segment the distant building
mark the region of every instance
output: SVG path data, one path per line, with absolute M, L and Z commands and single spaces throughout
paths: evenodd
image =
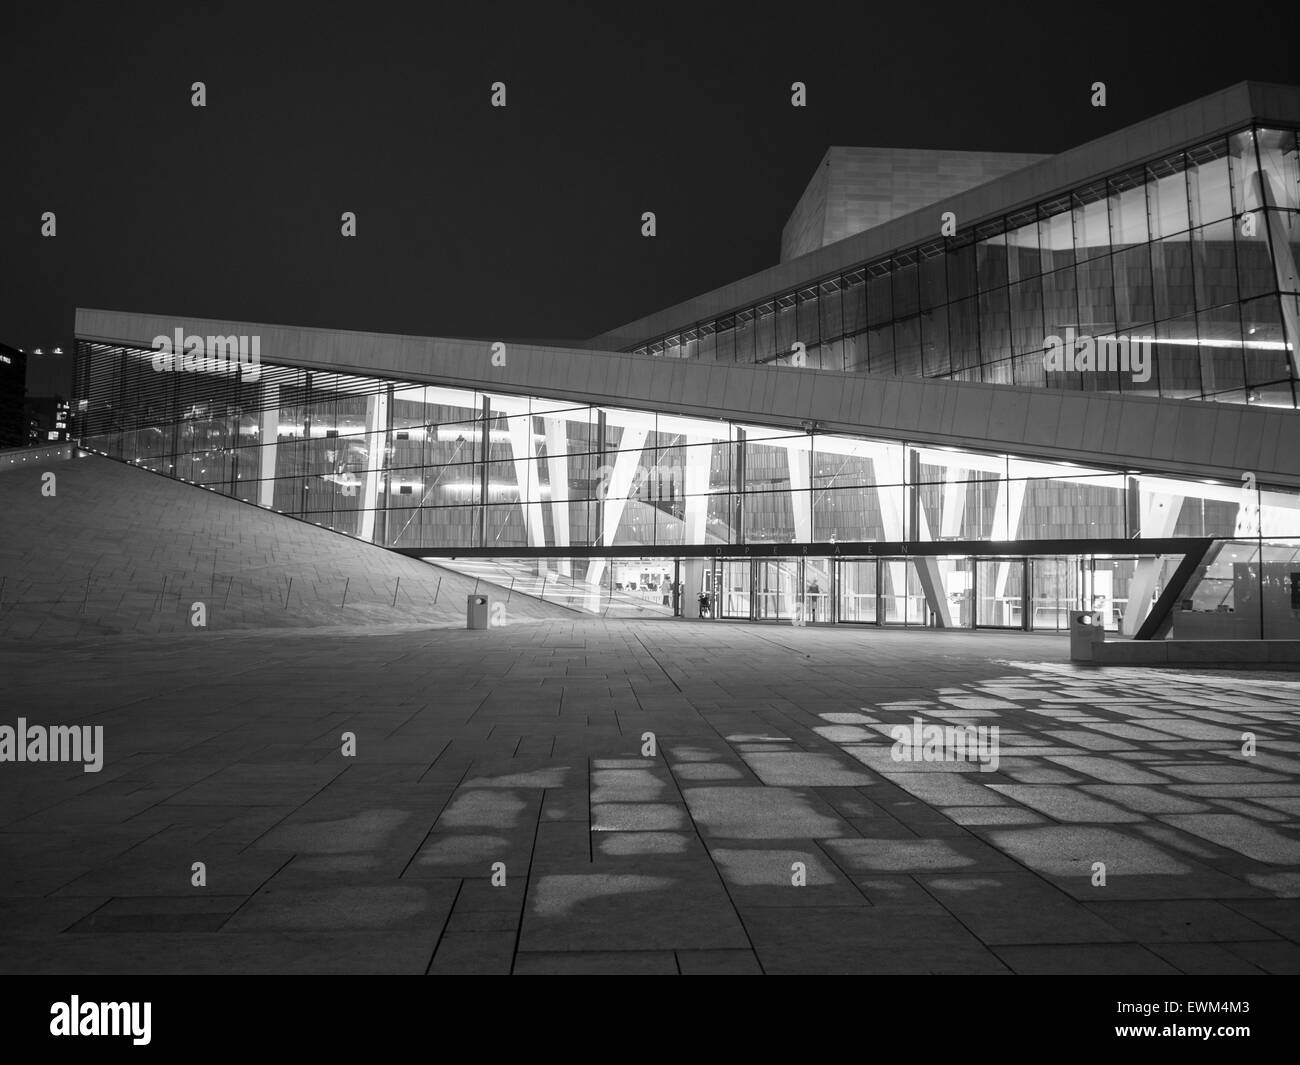
M 26 425 L 25 442 L 33 446 L 67 440 L 69 436 L 69 403 L 61 396 L 35 396 L 27 397 L 23 406 L 24 421 Z
M 24 411 L 26 370 L 27 357 L 23 351 L 0 343 L 0 447 L 21 447 L 27 442 L 27 429 Z

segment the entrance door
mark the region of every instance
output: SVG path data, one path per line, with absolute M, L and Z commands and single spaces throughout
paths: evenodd
M 1070 609 L 1074 609 L 1079 599 L 1078 577 L 1080 568 L 1076 557 L 1063 556 L 1059 557 L 1038 557 L 1031 560 L 1030 581 L 1031 589 L 1029 627 L 1035 631 L 1068 631 Z
M 839 609 L 838 620 L 845 622 L 877 624 L 878 618 L 878 561 L 874 558 L 861 559 L 846 559 L 839 561 L 838 568 Z
M 754 575 L 755 620 L 792 620 L 800 600 L 800 560 L 795 558 L 756 558 Z
M 1024 610 L 1026 565 L 1024 558 L 1008 559 L 976 559 L 976 627 L 1024 629 L 1026 619 Z
M 802 572 L 799 586 L 802 590 L 803 609 L 801 613 L 806 624 L 828 623 L 837 620 L 834 613 L 835 597 L 833 584 L 834 576 L 832 560 L 824 557 L 805 557 L 800 560 Z
M 751 616 L 752 560 L 748 558 L 721 559 L 717 571 L 719 575 L 715 585 L 714 604 L 715 615 L 720 618 L 749 620 Z
M 931 617 L 921 583 L 912 558 L 881 557 L 879 568 L 879 622 L 888 625 L 903 625 L 913 627 L 924 627 L 930 623 Z

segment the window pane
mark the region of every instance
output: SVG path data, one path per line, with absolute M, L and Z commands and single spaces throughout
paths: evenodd
M 1153 239 L 1164 238 L 1188 229 L 1188 210 L 1185 171 L 1185 160 L 1181 153 L 1148 166 L 1148 213 Z
M 1041 388 L 1045 386 L 1045 372 L 1042 352 L 1031 352 L 1011 360 L 1014 384 Z
M 1253 131 L 1246 130 L 1228 137 L 1230 180 L 1234 215 L 1238 216 L 1265 206 L 1259 172 Z
M 954 371 L 968 370 L 979 365 L 979 353 L 978 318 L 975 298 L 957 301 L 949 305 L 949 342 L 951 363 Z
M 984 383 L 997 384 L 1014 384 L 1013 360 L 1008 359 L 985 366 L 982 379 Z
M 1007 246 L 1009 280 L 1014 282 L 1038 276 L 1041 270 L 1038 227 L 1034 211 L 1028 211 L 1011 217 L 1008 221 Z
M 1012 320 L 1013 351 L 1018 355 L 1031 351 L 1042 350 L 1044 343 L 1042 292 L 1040 279 L 1034 279 L 1010 286 L 1009 292 Z
M 893 327 L 889 324 L 869 329 L 868 336 L 869 363 L 870 373 L 893 375 L 895 371 L 893 351 Z
M 1263 169 L 1263 176 L 1268 205 L 1293 210 L 1300 210 L 1300 162 L 1297 151 L 1297 132 L 1288 130 L 1260 129 L 1257 138 L 1260 163 Z
M 847 336 L 843 342 L 843 349 L 844 369 L 850 371 L 864 372 L 868 371 L 867 348 L 867 337 L 865 333 Z
M 1009 308 L 1007 287 L 982 294 L 979 299 L 981 363 L 987 367 L 991 363 L 1008 358 L 1011 354 Z
M 842 316 L 842 280 L 837 278 L 822 283 L 820 295 L 821 323 L 821 336 L 825 339 L 839 336 L 843 333 Z
M 897 375 L 912 377 L 921 375 L 920 333 L 920 320 L 917 315 L 905 320 L 896 322 L 894 328 L 895 356 L 895 371 Z
M 1236 241 L 1237 272 L 1241 298 L 1250 298 L 1278 290 L 1278 277 L 1274 268 L 1269 246 L 1269 230 L 1271 226 L 1276 230 L 1268 211 L 1254 210 L 1239 216 L 1231 222 Z
M 846 276 L 842 294 L 843 314 L 843 328 L 846 333 L 858 332 L 866 326 L 866 295 L 865 272 L 858 270 Z
M 1153 348 L 1153 356 L 1160 385 L 1160 395 L 1167 398 L 1201 399 L 1201 389 L 1195 315 L 1188 315 L 1157 324 L 1157 338 Z
M 820 330 L 819 293 L 815 286 L 799 291 L 797 309 L 797 339 L 805 344 L 808 349 L 819 343 L 821 338 Z
M 1153 290 L 1157 319 L 1174 318 L 1194 310 L 1190 243 L 1187 235 L 1183 234 L 1153 242 L 1151 247 Z
M 823 341 L 819 349 L 819 355 L 817 364 L 820 368 L 839 371 L 844 369 L 844 360 L 843 341 L 838 339 L 831 341 Z
M 902 254 L 894 260 L 893 289 L 893 310 L 895 319 L 915 315 L 919 309 L 919 270 L 917 262 L 918 256 L 916 252 L 912 251 Z
M 943 243 L 939 242 L 922 249 L 920 265 L 921 277 L 921 306 L 924 311 L 945 304 L 947 300 L 946 256 Z
M 943 376 L 950 372 L 951 366 L 949 357 L 947 324 L 948 314 L 946 307 L 940 306 L 923 313 L 921 317 L 922 333 L 922 359 L 923 371 L 926 376 Z
M 1273 253 L 1276 257 L 1275 269 L 1276 285 L 1283 292 L 1295 293 L 1300 291 L 1300 212 L 1269 210 L 1264 215 L 1268 228 Z
M 747 309 L 737 312 L 736 319 L 735 360 L 741 363 L 752 363 L 754 358 L 755 317 L 753 309 Z
M 755 362 L 763 362 L 770 361 L 776 350 L 775 325 L 775 307 L 773 303 L 760 304 L 756 309 L 755 340 Z
M 1047 273 L 1074 264 L 1074 253 L 1073 232 L 1069 202 L 1065 199 L 1040 208 L 1039 235 L 1043 273 Z
M 1134 323 L 1150 321 L 1154 318 L 1150 252 L 1147 245 L 1140 244 L 1116 253 L 1112 256 L 1116 306 L 1116 325 L 1124 329 Z
M 987 223 L 977 227 L 976 261 L 979 290 L 985 291 L 1005 285 L 1008 281 L 1006 240 L 1002 220 L 991 223 Z
M 1226 219 L 1197 229 L 1192 232 L 1193 269 L 1196 304 L 1199 310 L 1237 301 L 1235 252 L 1232 219 Z
M 1232 211 L 1226 141 L 1216 141 L 1188 150 L 1188 184 L 1192 215 L 1191 225 L 1198 226 L 1229 217 Z
M 1234 304 L 1201 313 L 1198 317 L 1199 345 L 1202 382 L 1206 395 L 1241 389 L 1245 384 L 1239 308 Z
M 1107 189 L 1104 183 L 1099 182 L 1074 194 L 1073 201 L 1075 250 L 1077 262 L 1106 255 L 1110 253 Z
M 879 325 L 893 319 L 892 286 L 890 272 L 890 266 L 887 262 L 875 264 L 867 268 L 867 321 L 869 325 Z
M 1110 207 L 1109 214 L 1112 247 L 1117 251 L 1122 248 L 1143 243 L 1149 239 L 1146 198 L 1146 173 L 1142 170 L 1138 170 L 1111 180 L 1109 184 L 1110 194 Z
M 1126 393 L 1146 394 L 1154 396 L 1159 396 L 1158 369 L 1154 363 L 1155 353 L 1154 345 L 1155 327 L 1152 323 L 1143 323 L 1125 329 L 1124 335 L 1130 340 L 1130 349 L 1134 349 L 1136 344 L 1143 344 L 1142 355 L 1130 354 L 1130 364 L 1135 367 L 1139 358 L 1145 359 L 1145 365 L 1140 373 L 1131 373 L 1122 379 L 1122 391 Z
M 1110 333 L 1113 329 L 1115 320 L 1113 294 L 1113 283 L 1110 266 L 1110 256 L 1079 263 L 1077 268 L 1079 321 L 1081 331 L 1096 334 Z
M 796 297 L 793 293 L 776 299 L 775 354 L 778 358 L 789 355 L 796 340 L 800 339 L 797 332 Z
M 1270 296 L 1242 303 L 1242 327 L 1245 350 L 1245 369 L 1248 387 L 1289 378 L 1288 362 L 1278 296 Z
M 1043 275 L 1043 310 L 1045 335 L 1058 335 L 1064 337 L 1067 327 L 1077 327 L 1079 319 L 1076 298 L 1075 271 L 1073 267 Z
M 947 264 L 949 299 L 955 301 L 975 294 L 975 251 L 973 234 L 966 234 L 950 240 L 948 247 Z
M 720 362 L 735 362 L 735 316 L 727 316 L 718 322 L 716 338 L 716 359 Z
M 698 332 L 698 341 L 696 349 L 692 357 L 697 357 L 706 361 L 714 361 L 716 353 L 716 323 L 711 322 L 702 324 Z

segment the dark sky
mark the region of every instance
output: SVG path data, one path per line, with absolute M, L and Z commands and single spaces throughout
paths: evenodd
M 0 340 L 23 348 L 70 344 L 75 306 L 431 335 L 553 339 L 584 338 L 775 263 L 783 223 L 829 144 L 1056 152 L 1242 79 L 1300 81 L 1294 4 L 1252 6 L 1237 20 L 1228 11 L 1167 3 L 1033 4 L 733 3 L 381 3 L 65 3 L 7 1 L 0 12 L 0 120 L 6 156 L 1 177 Z M 790 83 L 807 82 L 809 107 L 790 107 Z M 1089 106 L 1089 85 L 1106 81 L 1108 108 Z M 357 212 L 358 237 L 340 236 L 342 211 Z M 640 237 L 640 215 L 657 212 L 658 237 Z M 506 82 L 508 107 L 490 107 L 490 84 Z M 40 215 L 56 211 L 58 236 L 40 237 Z M 206 82 L 208 107 L 191 107 L 190 84 Z

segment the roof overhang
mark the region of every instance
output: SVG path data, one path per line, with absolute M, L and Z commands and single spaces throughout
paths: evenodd
M 1021 457 L 1236 483 L 1249 471 L 1262 483 L 1300 488 L 1300 415 L 1277 409 L 1193 401 L 783 367 L 731 364 L 532 345 L 508 345 L 504 366 L 493 366 L 492 341 L 447 339 L 109 311 L 78 308 L 75 333 L 78 339 L 148 349 L 157 335 L 258 335 L 263 362 L 316 370 L 794 429 L 814 424 L 818 431 L 1013 454 Z

